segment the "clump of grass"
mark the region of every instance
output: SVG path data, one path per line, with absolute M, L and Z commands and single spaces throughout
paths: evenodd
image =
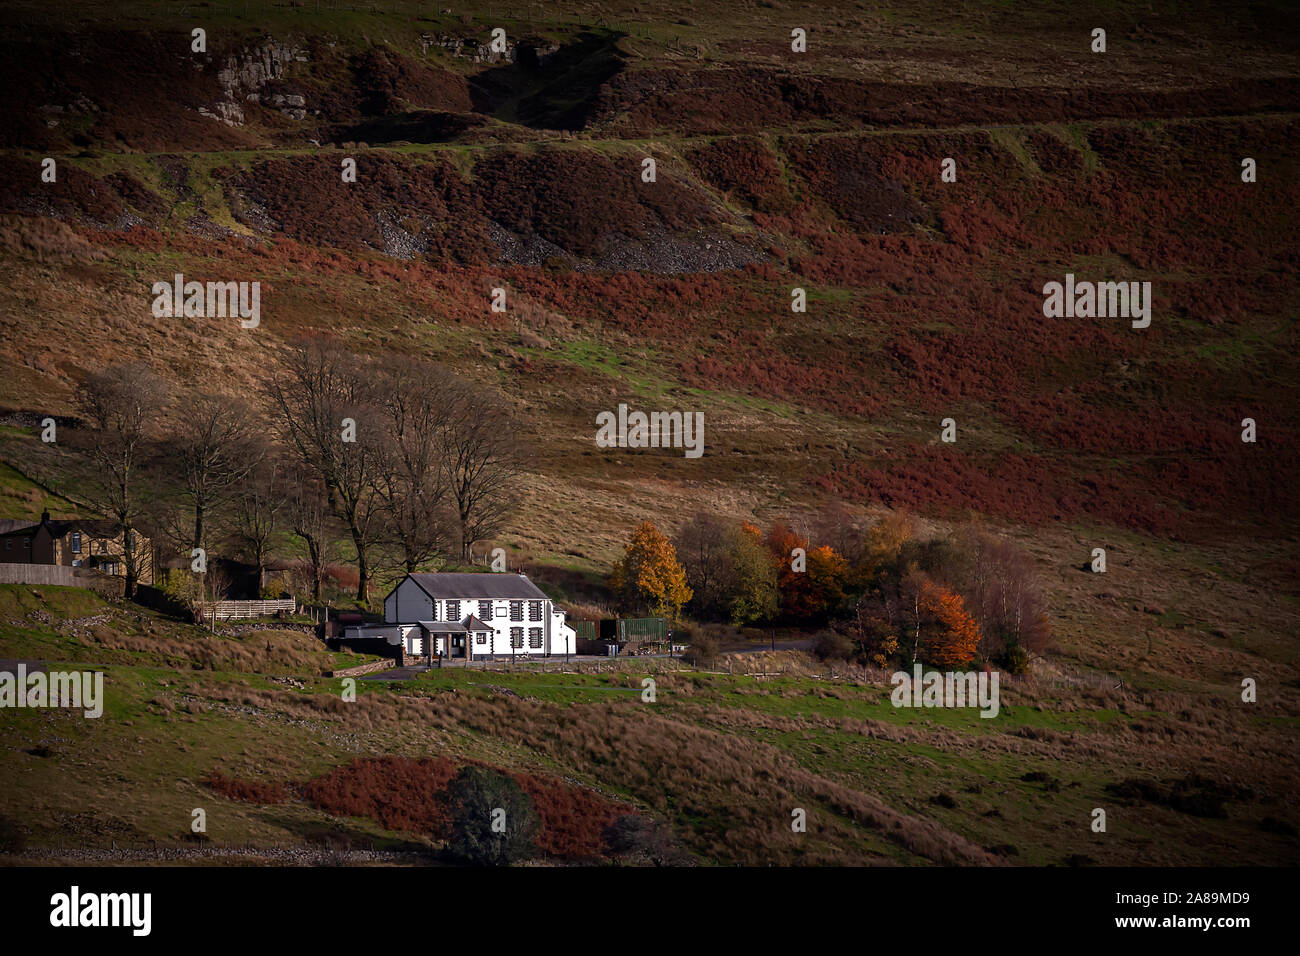
M 1193 816 L 1224 819 L 1228 816 L 1225 805 L 1228 801 L 1254 798 L 1254 792 L 1248 788 L 1213 780 L 1196 774 L 1191 774 L 1182 778 L 1165 782 L 1128 778 L 1118 783 L 1107 785 L 1106 790 L 1122 799 L 1159 805 Z

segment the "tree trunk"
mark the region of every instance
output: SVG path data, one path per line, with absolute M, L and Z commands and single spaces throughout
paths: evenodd
M 357 554 L 357 562 L 359 577 L 356 595 L 357 601 L 364 605 L 369 605 L 369 566 L 367 558 L 367 548 L 354 514 L 349 516 L 348 525 Z
M 312 593 L 313 601 L 319 604 L 322 594 L 323 564 L 320 548 L 313 536 L 305 536 L 309 551 L 309 559 L 313 573 Z
M 196 504 L 195 509 L 195 516 L 192 548 L 197 549 L 202 549 L 204 525 L 204 508 L 202 504 Z
M 913 645 L 912 663 L 915 664 L 917 660 L 919 652 L 919 645 L 921 629 L 921 623 L 919 609 L 919 595 L 915 601 L 914 609 L 915 621 L 914 646 Z
M 124 595 L 128 600 L 135 597 L 137 579 L 138 575 L 135 560 L 131 526 L 126 522 L 123 526 L 123 555 L 125 570 L 125 582 Z
M 369 606 L 369 582 L 370 572 L 365 550 L 358 544 L 358 565 L 359 577 L 356 598 L 361 604 Z

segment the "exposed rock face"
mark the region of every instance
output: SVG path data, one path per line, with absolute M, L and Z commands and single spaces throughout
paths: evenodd
M 493 51 L 489 43 L 480 43 L 473 38 L 426 34 L 421 37 L 422 52 L 427 53 L 430 46 L 437 46 L 456 56 L 474 63 L 489 64 L 514 63 L 519 61 L 523 50 L 535 60 L 535 65 L 544 67 L 561 48 L 560 43 L 527 38 L 515 42 L 507 36 L 505 53 Z
M 256 92 L 270 80 L 283 78 L 291 63 L 306 61 L 306 55 L 297 44 L 281 44 L 269 40 L 261 46 L 244 50 L 239 54 L 228 56 L 225 68 L 219 72 L 218 79 L 224 92 L 232 96 L 240 89 Z
M 212 116 L 231 126 L 243 125 L 244 113 L 238 102 L 261 103 L 261 90 L 269 82 L 284 78 L 294 63 L 307 62 L 305 48 L 296 43 L 280 43 L 269 39 L 261 45 L 227 56 L 225 66 L 217 73 L 223 99 L 208 110 L 199 110 L 204 115 Z M 299 95 L 284 96 L 276 95 L 269 102 L 290 118 L 301 119 L 306 117 L 305 98 Z
M 233 102 L 222 100 L 213 105 L 211 109 L 204 107 L 199 107 L 199 113 L 204 116 L 218 120 L 231 126 L 241 126 L 244 122 L 244 114 L 242 108 L 237 104 Z
M 422 39 L 422 47 L 426 50 L 432 42 L 455 56 L 468 60 L 473 63 L 486 64 L 515 63 L 518 51 L 517 44 L 507 38 L 504 52 L 494 51 L 489 43 L 480 43 L 471 38 L 443 36 L 433 40 L 427 37 Z

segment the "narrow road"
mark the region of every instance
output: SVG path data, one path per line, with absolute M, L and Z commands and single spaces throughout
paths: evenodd
M 488 671 L 501 667 L 516 666 L 531 663 L 539 664 L 545 666 L 565 663 L 564 657 L 537 658 L 536 662 L 522 656 L 513 662 L 508 658 L 502 658 L 492 661 L 476 661 L 468 663 L 462 659 L 442 661 L 442 669 L 468 669 L 476 671 Z M 439 669 L 436 664 L 432 667 L 424 663 L 419 663 L 361 676 L 359 680 L 372 681 L 394 681 L 414 679 L 418 674 Z M 624 657 L 613 658 L 595 655 L 570 655 L 568 663 L 604 662 L 608 661 L 633 659 Z
M 720 653 L 727 654 L 749 654 L 774 650 L 810 650 L 813 644 L 812 638 L 793 641 L 779 641 L 772 643 L 748 645 L 724 648 Z

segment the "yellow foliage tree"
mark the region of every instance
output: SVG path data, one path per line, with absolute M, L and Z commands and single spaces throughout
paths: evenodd
M 610 579 L 611 586 L 627 595 L 632 594 L 649 605 L 656 614 L 675 621 L 683 605 L 691 599 L 693 592 L 686 582 L 686 573 L 671 542 L 652 522 L 645 521 L 635 529 L 627 546 L 624 557 L 614 569 Z
M 917 531 L 915 519 L 905 512 L 892 512 L 883 517 L 866 532 L 863 541 L 861 565 L 860 570 L 868 581 L 874 578 L 882 567 L 891 563 L 897 557 L 902 546 L 915 536 Z

